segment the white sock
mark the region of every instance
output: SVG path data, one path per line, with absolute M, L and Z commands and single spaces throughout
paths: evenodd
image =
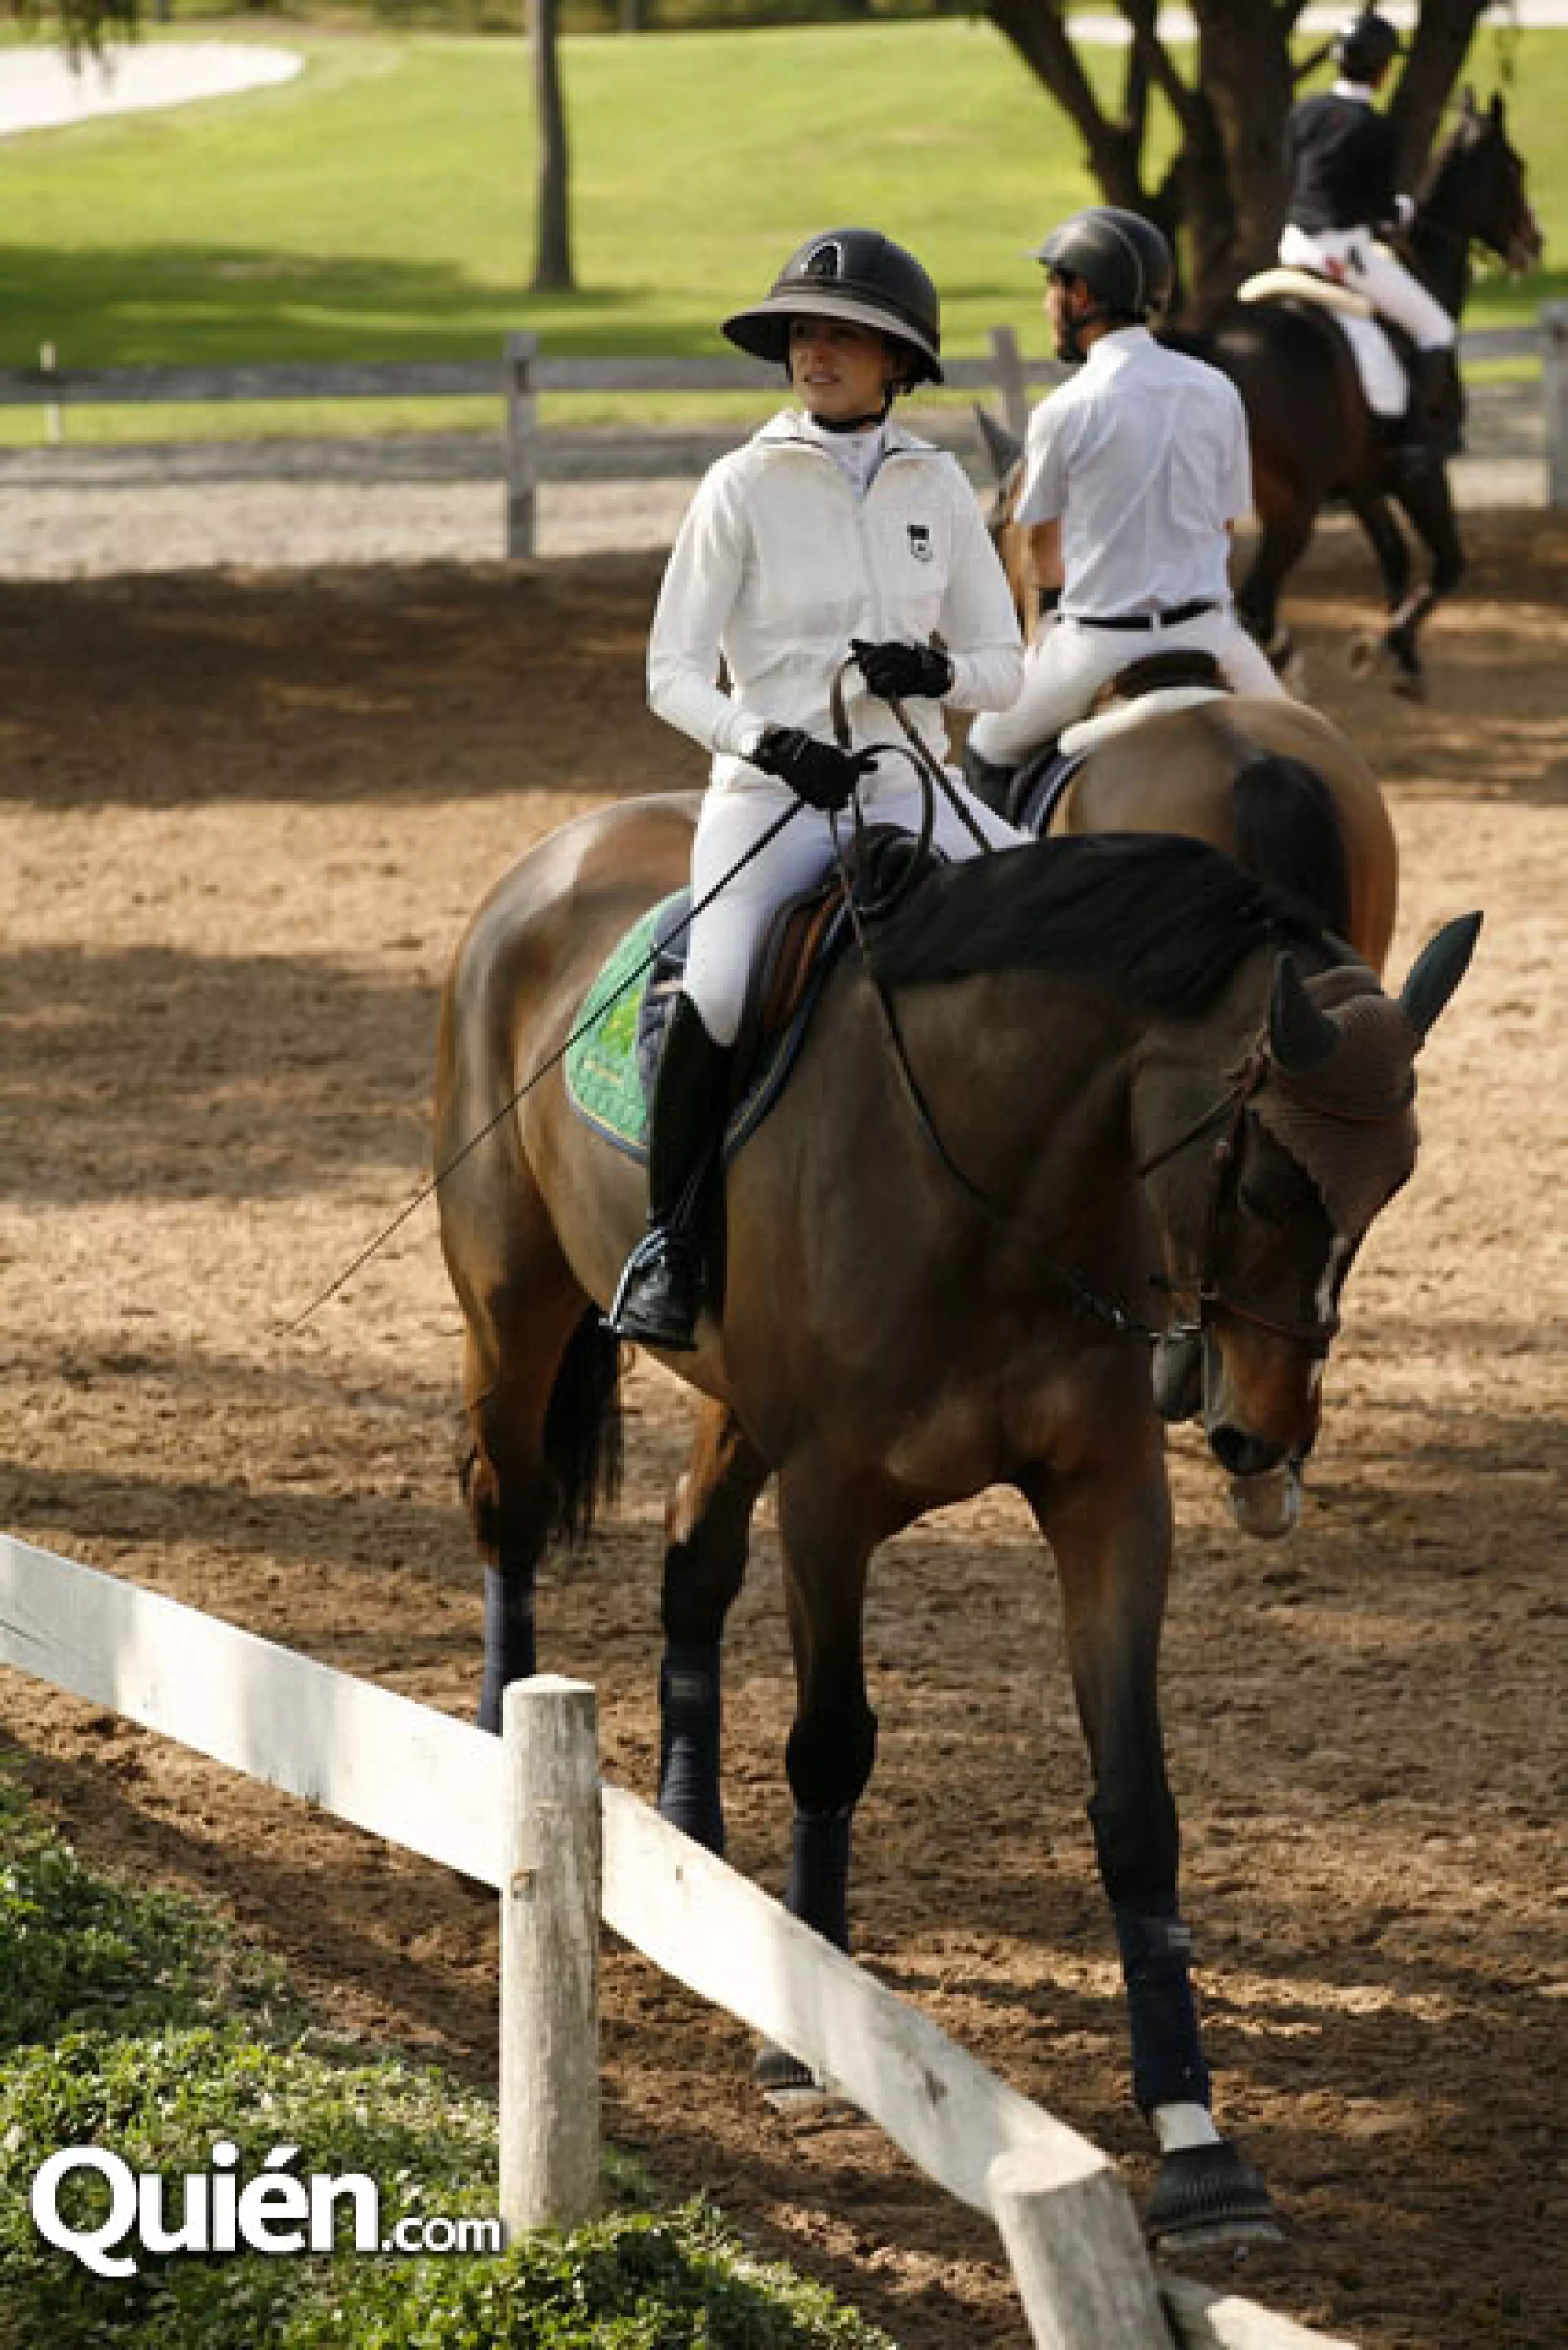
M 1157 2107 L 1153 2112 L 1152 2124 L 1161 2153 L 1166 2155 L 1198 2147 L 1220 2143 L 1220 2137 L 1208 2108 L 1196 2103 L 1172 2103 Z

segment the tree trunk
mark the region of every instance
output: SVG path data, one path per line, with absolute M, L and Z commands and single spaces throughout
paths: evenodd
M 1462 69 L 1468 48 L 1490 0 L 1425 0 L 1407 61 L 1388 111 L 1399 138 L 1399 184 L 1402 190 L 1412 191 L 1438 136 L 1442 112 Z
M 559 0 L 527 0 L 527 24 L 532 57 L 538 147 L 535 258 L 531 292 L 573 291 L 575 285 L 570 245 L 568 144 L 557 46 Z

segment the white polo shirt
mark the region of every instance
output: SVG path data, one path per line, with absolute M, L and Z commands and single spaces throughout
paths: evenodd
M 1108 331 L 1092 343 L 1085 364 L 1033 411 L 1027 436 L 1025 480 L 1016 518 L 1027 525 L 1061 520 L 1064 578 L 1061 609 L 1069 616 L 1107 616 L 1169 608 L 1198 598 L 1229 602 L 1227 524 L 1248 513 L 1251 496 L 1250 452 L 1244 411 L 1234 385 L 1213 366 L 1163 348 L 1142 325 Z

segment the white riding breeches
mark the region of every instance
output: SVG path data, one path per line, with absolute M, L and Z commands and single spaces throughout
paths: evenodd
M 848 843 L 854 820 L 848 812 L 836 819 L 803 805 L 783 831 L 730 882 L 691 924 L 684 987 L 715 1044 L 732 1045 L 739 1031 L 753 963 L 774 910 L 815 885 L 834 860 L 836 820 L 840 840 Z M 701 901 L 794 803 L 794 795 L 782 781 L 749 778 L 742 786 L 710 788 L 701 806 L 692 853 L 691 884 L 694 901 Z M 888 764 L 861 796 L 867 822 L 894 824 L 914 835 L 922 824 L 922 792 L 912 768 L 901 760 Z M 945 794 L 937 793 L 932 843 L 955 863 L 981 851 Z M 1019 846 L 1027 838 L 981 802 L 948 770 L 949 785 L 991 847 Z
M 1408 331 L 1418 349 L 1449 348 L 1456 342 L 1456 322 L 1394 254 L 1365 227 L 1310 232 L 1288 224 L 1281 234 L 1278 250 L 1281 262 L 1325 275 L 1364 296 L 1378 314 Z
M 1005 712 L 982 714 L 971 729 L 970 743 L 986 760 L 1006 766 L 1016 765 L 1085 714 L 1096 690 L 1123 669 L 1149 655 L 1179 650 L 1202 650 L 1214 656 L 1235 692 L 1282 697 L 1286 691 L 1263 652 L 1226 606 L 1170 627 L 1142 631 L 1096 628 L 1060 615 L 1038 632 L 1025 652 L 1023 686 L 1018 698 Z

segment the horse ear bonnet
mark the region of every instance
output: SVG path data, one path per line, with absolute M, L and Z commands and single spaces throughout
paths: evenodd
M 872 328 L 898 342 L 910 361 L 913 380 L 941 381 L 940 299 L 931 278 L 912 254 L 875 230 L 852 227 L 827 231 L 806 241 L 787 259 L 764 302 L 725 318 L 721 328 L 727 338 L 752 356 L 787 367 L 790 318 L 799 316 L 827 316 Z
M 1306 983 L 1314 1007 L 1338 1033 L 1333 1045 L 1311 1068 L 1299 1088 L 1281 1071 L 1253 1095 L 1251 1107 L 1262 1126 L 1301 1167 L 1318 1191 L 1336 1234 L 1357 1240 L 1413 1170 L 1417 1147 L 1414 1061 L 1423 1037 L 1401 1003 L 1385 994 L 1366 967 L 1355 963 L 1336 968 Z

